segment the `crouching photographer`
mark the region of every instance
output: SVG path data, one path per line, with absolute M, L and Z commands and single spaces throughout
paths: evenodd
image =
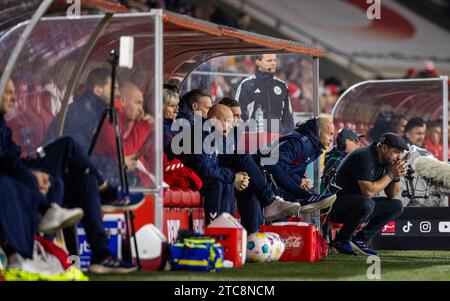
M 333 242 L 333 247 L 343 254 L 354 255 L 360 254 L 367 255 L 377 255 L 377 251 L 370 248 L 368 243 L 385 224 L 398 218 L 403 210 L 402 202 L 396 198 L 400 191 L 400 177 L 405 176 L 408 168 L 407 164 L 402 158 L 403 151 L 408 150 L 408 146 L 402 137 L 393 133 L 385 133 L 380 138 L 378 142 L 374 142 L 370 145 L 356 150 L 349 154 L 342 162 L 337 170 L 336 183 L 341 189 L 337 194 L 337 198 L 330 213 L 330 221 L 344 224 Z M 362 222 L 368 222 L 357 234 L 353 233 Z M 384 197 L 378 196 L 383 190 L 387 196 Z

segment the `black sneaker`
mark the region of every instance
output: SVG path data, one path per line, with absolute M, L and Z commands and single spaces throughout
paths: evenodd
M 343 241 L 345 240 L 338 241 L 334 240 L 332 244 L 333 248 L 335 248 L 339 253 L 347 255 L 357 256 L 357 254 L 353 249 L 351 243 L 350 245 L 350 241 Z
M 144 202 L 144 193 L 126 193 L 121 191 L 119 188 L 120 187 L 112 186 L 108 184 L 106 188 L 100 191 L 101 205 L 102 211 L 105 213 L 112 213 L 118 211 L 132 211 L 140 207 Z
M 336 194 L 330 193 L 326 193 L 321 195 L 319 194 L 312 194 L 308 199 L 302 200 L 300 201 L 301 207 L 299 211 L 300 213 L 305 214 L 314 212 L 318 210 L 330 207 L 333 204 L 336 199 Z
M 361 255 L 368 255 L 366 256 L 374 255 L 378 255 L 378 252 L 375 250 L 370 248 L 368 245 L 367 241 L 363 240 L 359 240 L 354 237 L 353 237 L 350 242 L 351 245 L 354 251 Z
M 111 256 L 107 256 L 107 257 L 100 261 L 91 263 L 88 270 L 90 273 L 97 274 L 125 274 L 137 271 L 138 267 L 130 263 L 125 262 L 117 258 Z

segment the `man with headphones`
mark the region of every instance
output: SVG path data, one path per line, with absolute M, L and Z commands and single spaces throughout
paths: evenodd
M 338 132 L 336 138 L 335 145 L 325 156 L 324 169 L 322 177 L 322 184 L 321 191 L 335 193 L 338 189 L 335 184 L 335 177 L 337 169 L 340 164 L 347 154 L 351 152 L 355 149 L 359 148 L 360 142 L 360 138 L 365 136 L 355 132 L 349 128 L 341 128 Z
M 409 149 L 407 143 L 400 135 L 393 133 L 384 133 L 378 142 L 372 142 L 369 146 L 356 149 L 345 157 L 337 170 L 336 183 L 340 188 L 337 194 L 337 198 L 330 213 L 329 220 L 343 225 L 333 242 L 333 247 L 343 254 L 352 255 L 362 254 L 367 255 L 377 255 L 377 252 L 369 247 L 368 243 L 383 226 L 399 217 L 403 210 L 402 202 L 396 198 L 400 191 L 400 178 L 407 173 L 407 164 L 402 158 L 403 152 Z M 364 222 L 369 222 L 358 233 L 354 233 L 357 227 Z M 378 196 L 383 190 L 386 196 Z

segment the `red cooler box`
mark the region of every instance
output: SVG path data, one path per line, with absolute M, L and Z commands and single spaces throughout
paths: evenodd
M 283 225 L 276 225 L 260 226 L 260 232 L 273 232 L 278 234 L 285 244 L 285 250 L 279 261 L 301 261 L 312 262 L 318 260 L 315 255 L 316 245 L 316 231 L 314 226 L 298 225 L 288 222 Z
M 224 255 L 225 259 L 233 262 L 233 268 L 240 267 L 244 264 L 245 259 L 243 253 L 247 250 L 243 250 L 243 228 L 223 228 L 207 227 L 205 230 L 205 234 L 209 236 L 216 236 L 216 241 L 220 243 L 224 249 Z

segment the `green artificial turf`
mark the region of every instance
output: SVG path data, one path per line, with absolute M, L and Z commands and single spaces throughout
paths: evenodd
M 142 271 L 127 275 L 89 275 L 91 281 L 104 280 L 129 281 L 139 280 L 148 281 L 167 281 L 190 280 L 200 281 L 217 280 L 262 280 L 293 280 L 297 281 L 302 280 L 367 280 L 367 270 L 371 264 L 366 263 L 367 258 L 363 256 L 347 256 L 334 253 L 321 262 L 282 262 L 255 264 L 249 263 L 240 268 L 228 269 L 215 273 L 201 272 Z M 381 266 L 381 280 L 450 280 L 450 251 L 380 251 Z

